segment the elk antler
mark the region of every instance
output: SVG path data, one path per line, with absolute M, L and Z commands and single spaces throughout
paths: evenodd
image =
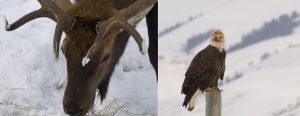
M 146 15 L 157 1 L 158 0 L 138 0 L 126 8 L 123 9 L 119 11 L 116 15 L 112 17 L 107 20 L 100 22 L 97 23 L 96 28 L 98 34 L 92 46 L 89 50 L 87 54 L 83 59 L 82 64 L 83 62 L 83 66 L 89 62 L 89 57 L 97 53 L 100 44 L 102 39 L 109 33 L 115 29 L 123 29 L 128 32 L 131 36 L 132 35 L 138 45 L 139 49 L 142 54 L 145 54 L 146 49 L 142 38 L 135 28 L 132 26 L 135 26 L 142 18 L 146 16 Z
M 6 31 L 11 31 L 16 29 L 30 21 L 36 19 L 36 18 L 47 17 L 51 19 L 57 23 L 54 36 L 53 45 L 55 60 L 56 61 L 57 61 L 59 53 L 59 48 L 62 32 L 68 32 L 72 30 L 73 26 L 75 23 L 76 22 L 74 18 L 71 17 L 66 14 L 51 0 L 39 0 L 37 1 L 41 4 L 41 8 L 28 14 L 24 16 L 18 20 L 11 24 L 8 24 L 7 20 L 5 18 L 6 26 Z

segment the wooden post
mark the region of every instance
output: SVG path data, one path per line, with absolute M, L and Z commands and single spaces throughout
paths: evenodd
M 210 91 L 210 90 L 206 92 L 206 112 L 205 110 L 206 116 L 221 116 L 221 91 Z

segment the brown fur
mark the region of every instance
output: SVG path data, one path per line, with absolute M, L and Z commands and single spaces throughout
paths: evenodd
M 52 0 L 64 11 L 65 11 L 69 8 L 71 7 L 72 3 L 68 0 Z
M 82 112 L 84 115 L 92 106 L 96 91 L 98 88 L 101 98 L 101 102 L 105 97 L 108 90 L 108 85 L 115 66 L 123 53 L 127 42 L 129 37 L 128 33 L 124 32 L 119 33 L 118 31 L 110 33 L 103 38 L 100 44 L 101 44 L 97 56 L 92 56 L 90 62 L 84 67 L 82 67 L 82 58 L 86 55 L 88 50 L 94 42 L 96 35 L 95 26 L 98 21 L 105 20 L 115 15 L 117 11 L 116 7 L 111 0 L 78 0 L 78 3 L 70 7 L 65 10 L 67 14 L 75 18 L 76 22 L 71 32 L 66 33 L 66 37 L 62 44 L 62 50 L 67 60 L 68 81 L 64 96 L 63 105 L 64 103 L 64 109 L 66 113 L 71 114 Z

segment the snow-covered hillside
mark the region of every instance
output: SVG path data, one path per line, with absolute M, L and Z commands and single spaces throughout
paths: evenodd
M 182 106 L 184 95 L 180 95 L 185 72 L 189 65 L 192 58 L 201 50 L 208 45 L 210 36 L 213 29 L 218 28 L 222 29 L 225 34 L 225 42 L 227 53 L 225 78 L 220 88 L 224 90 L 222 97 L 222 112 L 223 116 L 300 116 L 300 80 L 299 76 L 300 66 L 300 6 L 299 8 L 300 1 L 294 0 L 211 0 L 191 0 L 187 1 L 177 0 L 160 0 L 159 25 L 159 31 L 160 35 L 159 44 L 159 115 L 164 116 L 195 116 L 204 115 L 205 111 L 205 97 L 202 96 L 193 112 L 189 112 Z
M 52 41 L 55 23 L 49 19 L 42 18 L 34 20 L 12 32 L 8 32 L 4 31 L 4 23 L 0 24 L 0 79 L 0 115 L 3 116 L 44 116 L 60 116 L 65 115 L 62 106 L 63 93 L 65 88 L 66 80 L 66 61 L 63 54 L 60 51 L 60 57 L 58 63 L 54 63 L 54 57 L 52 49 Z M 130 39 L 125 52 L 119 63 L 116 67 L 115 71 L 112 77 L 107 98 L 101 106 L 99 98 L 97 98 L 93 114 L 106 113 L 116 111 L 116 108 L 119 108 L 117 114 L 123 116 L 135 114 L 157 115 L 157 86 L 156 77 L 147 55 L 141 55 L 136 44 L 133 39 Z M 0 0 L 0 18 L 6 16 L 9 22 L 15 21 L 25 14 L 39 8 L 39 3 L 35 0 Z M 146 26 L 144 20 L 138 27 L 138 31 L 141 32 L 146 41 L 148 41 Z M 122 70 L 127 70 L 126 72 Z

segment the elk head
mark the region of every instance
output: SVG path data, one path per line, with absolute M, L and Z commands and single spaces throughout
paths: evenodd
M 144 54 L 145 49 L 142 45 L 143 41 L 141 37 L 134 27 L 148 12 L 157 1 L 158 0 L 139 0 L 128 3 L 120 9 L 113 7 L 117 2 L 108 0 L 78 0 L 78 4 L 73 6 L 72 4 L 67 2 L 62 3 L 72 5 L 67 9 L 62 9 L 61 4 L 58 4 L 51 0 L 37 0 L 41 5 L 41 9 L 31 12 L 10 25 L 6 20 L 6 30 L 10 31 L 14 30 L 28 22 L 34 19 L 42 17 L 46 17 L 51 19 L 57 23 L 54 36 L 53 45 L 55 61 L 57 61 L 59 53 L 59 47 L 62 33 L 65 32 L 66 36 L 62 45 L 62 50 L 67 62 L 67 85 L 65 91 L 63 102 L 64 111 L 68 114 L 73 115 L 85 115 L 89 110 L 92 107 L 97 89 L 99 89 L 101 96 L 101 102 L 105 97 L 110 76 L 120 56 L 120 49 L 117 43 L 123 39 L 128 39 L 129 35 L 132 35 L 138 45 L 140 51 Z M 83 7 L 96 7 L 94 6 L 85 6 L 87 2 L 94 2 L 98 4 L 102 5 L 97 7 L 93 12 L 79 10 Z

